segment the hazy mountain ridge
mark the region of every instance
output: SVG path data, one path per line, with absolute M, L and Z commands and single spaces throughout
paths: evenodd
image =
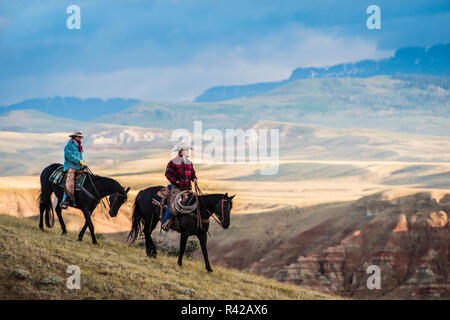
M 251 97 L 266 92 L 283 85 L 287 82 L 303 79 L 322 78 L 345 78 L 349 77 L 364 78 L 380 75 L 415 74 L 421 75 L 450 76 L 450 44 L 439 44 L 429 48 L 417 47 L 411 47 L 398 49 L 393 57 L 380 60 L 364 60 L 352 63 L 344 63 L 331 66 L 321 67 L 298 68 L 294 70 L 289 78 L 283 81 L 275 82 L 269 82 L 258 84 L 250 84 L 238 86 L 218 86 L 207 89 L 193 101 L 198 102 L 208 102 L 223 101 L 233 99 L 240 97 Z
M 38 98 L 25 100 L 8 106 L 0 107 L 0 115 L 7 112 L 19 110 L 35 110 L 57 117 L 61 117 L 81 121 L 87 121 L 92 120 L 98 117 L 119 112 L 140 102 L 140 100 L 134 99 L 126 99 L 116 98 L 104 100 L 97 98 L 92 98 L 84 99 L 73 97 L 50 97 L 46 98 Z

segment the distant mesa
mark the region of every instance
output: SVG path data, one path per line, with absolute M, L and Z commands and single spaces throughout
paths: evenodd
M 393 57 L 380 60 L 364 60 L 353 63 L 343 63 L 328 67 L 298 68 L 293 71 L 289 79 L 277 82 L 271 82 L 251 84 L 246 85 L 220 86 L 213 87 L 206 90 L 199 96 L 195 100 L 195 102 L 211 102 L 222 101 L 245 97 L 251 97 L 274 89 L 289 82 L 301 79 L 322 78 L 365 78 L 380 75 L 414 74 L 421 75 L 444 76 L 450 76 L 450 44 L 439 44 L 429 48 L 417 47 L 411 47 L 398 49 Z

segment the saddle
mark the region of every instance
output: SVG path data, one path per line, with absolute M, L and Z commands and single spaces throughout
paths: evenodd
M 170 193 L 170 191 L 169 186 L 161 188 L 154 196 L 153 195 L 152 202 L 153 204 L 160 207 L 160 220 L 162 221 L 164 213 L 167 208 L 168 204 L 167 201 L 169 197 Z M 178 213 L 171 213 L 175 216 L 174 223 L 171 224 L 170 229 L 174 230 L 175 231 L 180 232 L 179 224 Z M 183 203 L 190 203 L 193 198 L 192 194 L 189 195 L 185 194 L 183 196 Z
M 161 188 L 154 196 L 153 195 L 152 201 L 154 204 L 160 207 L 165 210 L 167 206 L 165 203 L 169 196 L 170 192 L 169 186 Z M 188 204 L 192 202 L 193 196 L 192 194 L 184 194 L 183 197 L 182 201 L 184 204 Z M 164 206 L 164 208 L 161 207 Z
M 49 178 L 49 181 L 63 188 L 64 188 L 64 178 L 65 174 L 64 167 L 61 165 L 53 172 Z M 76 178 L 75 183 L 75 190 L 78 191 L 82 190 L 82 188 L 86 179 L 88 173 L 84 172 Z

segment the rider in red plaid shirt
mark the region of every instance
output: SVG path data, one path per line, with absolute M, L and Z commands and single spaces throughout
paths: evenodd
M 166 168 L 165 175 L 172 185 L 176 187 L 182 191 L 184 190 L 191 189 L 191 181 L 195 181 L 196 177 L 192 162 L 186 159 L 184 163 L 182 158 L 179 154 L 178 156 L 171 160 L 168 164 Z
M 185 190 L 191 190 L 191 181 L 196 182 L 197 178 L 192 163 L 188 158 L 188 151 L 190 147 L 184 144 L 180 144 L 176 148 L 178 155 L 167 164 L 165 175 L 172 185 L 169 196 L 169 203 L 162 222 L 163 224 L 162 228 L 166 231 L 169 229 L 172 221 L 172 213 L 176 214 L 174 206 L 176 197 L 179 193 Z

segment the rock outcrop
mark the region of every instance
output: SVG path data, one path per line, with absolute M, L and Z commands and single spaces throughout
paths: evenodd
M 372 299 L 382 298 L 393 299 L 450 299 L 449 220 L 450 194 L 437 201 L 428 193 L 419 193 L 390 200 L 381 193 L 362 198 L 348 205 L 346 210 L 330 211 L 328 219 L 284 241 L 280 241 L 270 248 L 256 260 L 242 267 L 250 271 L 274 278 L 279 281 L 293 283 L 327 292 L 355 298 Z M 380 289 L 369 289 L 367 283 L 373 272 L 367 272 L 370 265 L 379 266 L 380 276 Z M 229 253 L 226 265 L 232 265 Z M 220 249 L 214 245 L 215 250 Z

